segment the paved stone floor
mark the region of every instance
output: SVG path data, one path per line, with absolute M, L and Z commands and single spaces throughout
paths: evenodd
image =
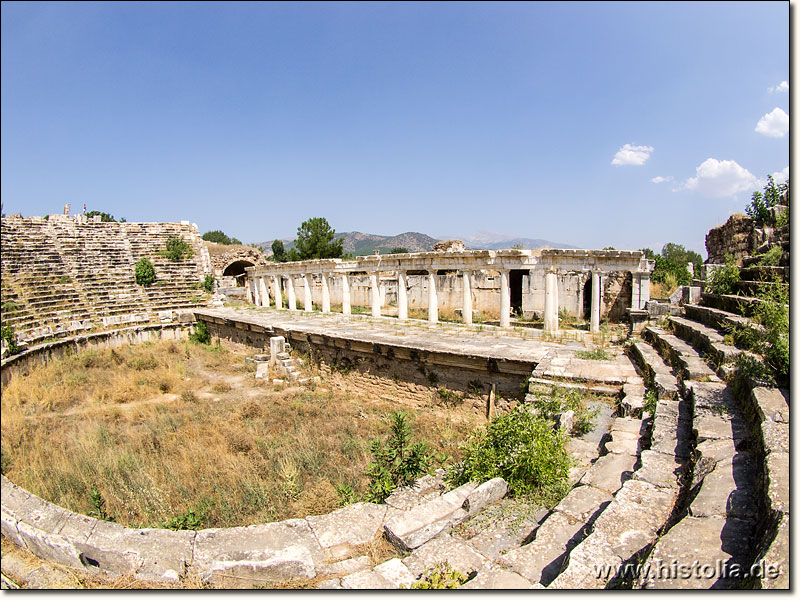
M 524 327 L 507 329 L 486 325 L 472 325 L 444 322 L 433 324 L 420 320 L 400 321 L 391 317 L 376 318 L 365 315 L 352 315 L 312 313 L 257 307 L 228 307 L 215 309 L 198 309 L 193 312 L 301 333 L 327 335 L 343 339 L 466 356 L 526 362 L 543 367 L 541 376 L 556 379 L 561 378 L 605 383 L 615 385 L 639 380 L 632 364 L 619 345 L 605 348 L 612 360 L 586 360 L 575 356 L 576 351 L 584 351 L 593 347 L 590 336 L 576 335 L 579 339 L 569 339 L 572 334 L 586 334 L 581 331 L 564 331 L 560 340 L 555 340 L 536 329 Z

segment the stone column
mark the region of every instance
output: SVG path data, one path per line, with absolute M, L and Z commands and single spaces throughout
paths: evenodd
M 330 313 L 330 294 L 328 284 L 328 273 L 321 273 L 322 291 L 322 313 Z
M 432 323 L 438 323 L 438 300 L 436 286 L 436 270 L 428 271 L 428 321 Z
M 408 309 L 407 286 L 407 279 L 406 272 L 401 270 L 397 274 L 398 296 L 398 320 L 408 320 Z
M 273 276 L 273 292 L 275 307 L 277 309 L 282 309 L 283 305 L 281 291 L 280 280 L 279 276 Z
M 294 278 L 291 274 L 287 278 L 287 287 L 288 309 L 291 311 L 297 311 L 296 298 L 294 284 Z
M 252 278 L 253 286 L 254 304 L 257 306 L 262 306 L 261 297 L 259 287 L 257 283 L 257 278 Z
M 246 279 L 245 282 L 246 295 L 248 303 L 254 303 L 254 296 L 253 292 L 255 283 L 255 280 Z
M 304 308 L 305 312 L 312 312 L 313 308 L 312 297 L 311 290 L 307 273 L 302 276 L 303 280 L 304 294 Z
M 381 317 L 381 309 L 380 292 L 378 278 L 378 273 L 371 273 L 370 276 L 371 300 L 371 312 L 373 317 Z
M 347 315 L 351 315 L 351 302 L 349 280 L 349 275 L 346 273 L 342 273 L 342 314 Z
M 500 270 L 500 279 L 501 283 L 500 296 L 500 327 L 510 327 L 510 312 L 511 308 L 510 301 L 509 274 L 509 270 Z
M 268 286 L 265 277 L 259 277 L 258 280 L 258 285 L 260 286 L 261 296 L 261 306 L 265 307 L 269 307 L 270 305 Z
M 650 299 L 650 273 L 642 273 L 640 276 L 639 299 L 639 309 L 641 310 L 645 309 L 647 303 Z
M 554 332 L 558 330 L 558 284 L 557 275 L 554 271 L 545 274 L 545 298 L 544 321 L 544 332 Z
M 598 272 L 594 271 L 591 275 L 592 286 L 591 293 L 590 333 L 598 333 L 600 329 L 599 325 L 600 320 L 601 279 Z
M 462 314 L 463 322 L 466 324 L 472 324 L 472 305 L 471 282 L 471 271 L 467 270 L 462 271 L 463 293 Z

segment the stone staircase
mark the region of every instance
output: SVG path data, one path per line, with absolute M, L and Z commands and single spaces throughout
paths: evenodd
M 159 313 L 195 307 L 207 301 L 197 287 L 210 267 L 196 228 L 186 223 L 103 223 L 55 215 L 45 218 L 3 217 L 2 222 L 2 324 L 11 326 L 21 343 L 34 344 L 45 338 L 65 336 L 98 327 L 112 327 L 120 324 L 151 321 L 159 318 Z M 172 236 L 181 237 L 189 242 L 195 252 L 193 258 L 172 262 L 158 254 L 166 248 L 166 240 Z M 134 266 L 141 257 L 147 257 L 154 265 L 156 282 L 145 289 L 134 282 Z

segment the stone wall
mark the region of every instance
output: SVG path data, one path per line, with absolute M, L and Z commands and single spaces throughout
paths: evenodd
M 741 266 L 743 258 L 750 255 L 753 250 L 753 234 L 755 225 L 753 219 L 737 212 L 730 217 L 726 223 L 711 229 L 706 236 L 705 244 L 708 255 L 707 263 L 716 264 L 724 264 L 726 254 L 732 255 L 736 263 Z

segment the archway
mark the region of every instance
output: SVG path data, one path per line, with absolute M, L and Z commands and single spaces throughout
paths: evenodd
M 252 262 L 244 260 L 238 260 L 231 263 L 223 269 L 222 273 L 223 277 L 232 277 L 235 279 L 237 287 L 244 287 L 246 276 L 245 268 L 255 266 Z

